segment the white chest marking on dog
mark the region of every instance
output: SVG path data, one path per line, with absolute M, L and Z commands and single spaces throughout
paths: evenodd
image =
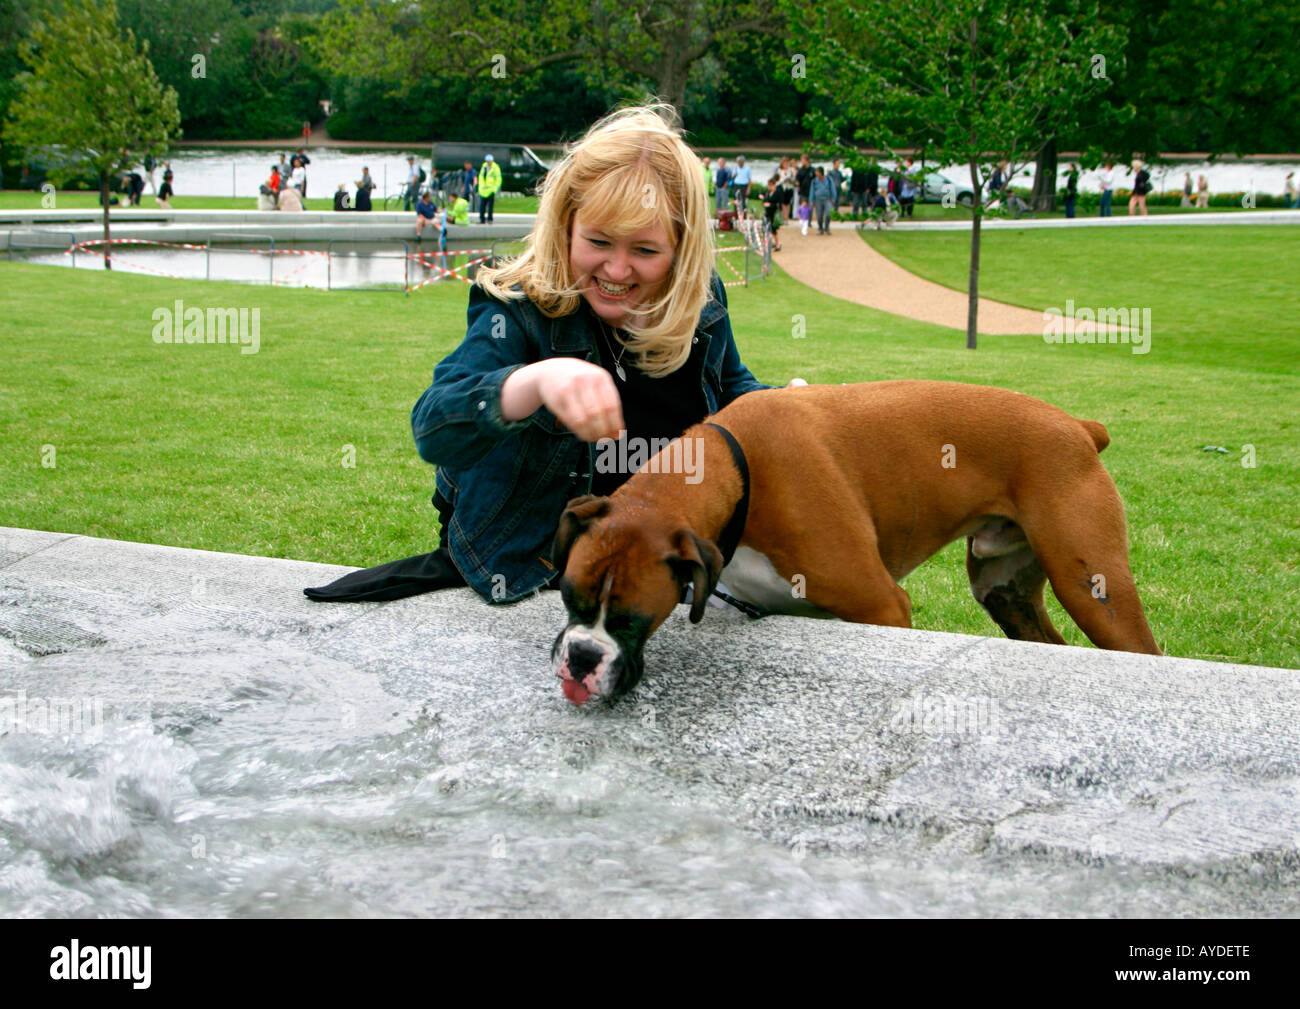
M 602 604 L 596 621 L 592 626 L 574 625 L 565 630 L 556 662 L 557 670 L 567 662 L 568 652 L 574 643 L 583 643 L 598 648 L 602 656 L 592 671 L 595 677 L 592 685 L 595 693 L 603 693 L 606 685 L 605 678 L 611 664 L 621 653 L 620 647 L 604 626 L 608 605 L 607 601 Z
M 745 546 L 740 546 L 736 550 L 730 563 L 722 571 L 719 580 L 719 589 L 772 613 L 814 617 L 830 618 L 834 615 L 809 601 L 795 595 L 793 585 L 778 573 L 767 556 Z

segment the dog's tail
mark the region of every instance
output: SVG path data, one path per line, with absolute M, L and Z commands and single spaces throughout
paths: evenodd
M 1092 439 L 1099 453 L 1105 449 L 1110 443 L 1109 435 L 1106 428 L 1100 423 L 1093 420 L 1077 420 L 1084 428 Z

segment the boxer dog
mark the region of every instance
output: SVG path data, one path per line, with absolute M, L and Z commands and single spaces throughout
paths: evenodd
M 964 536 L 972 594 L 1010 638 L 1064 644 L 1043 606 L 1045 581 L 1087 638 L 1101 648 L 1159 654 L 1128 566 L 1123 504 L 1098 455 L 1110 440 L 1102 424 L 1078 419 L 1040 400 L 999 388 L 933 381 L 895 381 L 835 386 L 807 386 L 749 392 L 680 437 L 695 440 L 693 473 L 674 472 L 673 461 L 687 457 L 675 443 L 653 457 L 610 497 L 583 496 L 567 502 L 551 550 L 570 620 L 553 645 L 552 660 L 567 699 L 580 705 L 593 695 L 613 700 L 642 678 L 644 644 L 690 590 L 690 620 L 698 623 L 716 586 L 761 611 L 910 627 L 910 599 L 898 581 L 950 542 Z

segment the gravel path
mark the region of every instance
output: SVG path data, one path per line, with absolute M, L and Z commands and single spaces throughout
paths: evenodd
M 806 237 L 795 227 L 786 226 L 781 230 L 782 251 L 773 253 L 773 259 L 795 279 L 824 293 L 886 312 L 965 331 L 968 307 L 967 295 L 914 275 L 874 250 L 852 226 L 832 226 L 829 236 L 819 236 L 812 228 Z M 978 331 L 987 334 L 1043 334 L 1043 313 L 980 298 L 978 314 Z

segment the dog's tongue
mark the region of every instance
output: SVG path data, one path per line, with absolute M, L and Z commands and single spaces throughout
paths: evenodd
M 562 688 L 566 698 L 576 705 L 581 705 L 589 698 L 590 692 L 583 684 L 576 680 L 572 679 L 566 679 L 562 681 Z

